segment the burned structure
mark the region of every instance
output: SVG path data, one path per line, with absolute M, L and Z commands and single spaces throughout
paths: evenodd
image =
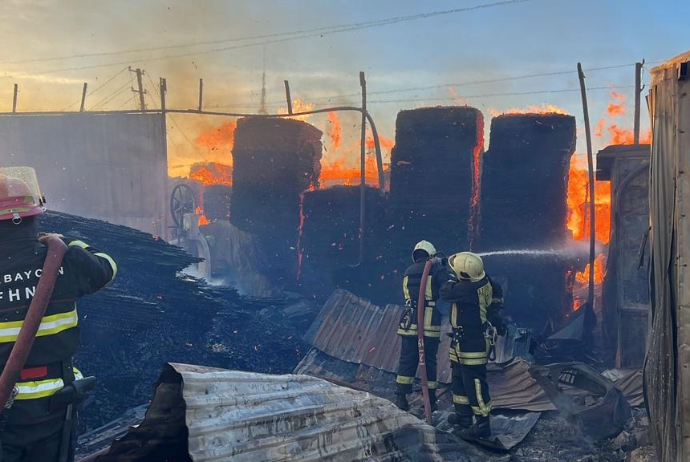
M 320 170 L 320 160 L 322 156 L 321 131 L 305 122 L 288 119 L 256 118 L 239 119 L 235 133 L 235 141 L 233 151 L 233 181 L 230 220 L 237 228 L 258 236 L 263 250 L 262 271 L 271 274 L 276 285 L 295 283 L 297 267 L 297 242 L 300 225 L 300 205 L 304 191 L 317 186 Z
M 568 210 L 566 202 L 569 162 L 576 146 L 575 117 L 558 114 L 511 114 L 497 117 L 492 120 L 489 151 L 483 157 L 481 196 L 481 228 L 477 250 L 488 253 L 484 258 L 487 272 L 503 286 L 506 304 L 512 317 L 522 325 L 543 329 L 545 320 L 562 318 L 571 305 L 567 289 L 566 276 L 570 266 L 568 262 L 554 257 L 538 258 L 525 253 L 491 255 L 492 251 L 563 248 L 568 234 L 566 223 Z
M 597 154 L 597 179 L 611 182 L 611 225 L 606 274 L 603 285 L 602 332 L 609 346 L 616 350 L 616 367 L 641 367 L 644 359 L 650 304 L 650 297 L 648 280 L 649 262 L 647 247 L 649 232 L 649 167 L 650 145 L 618 145 L 608 147 Z
M 165 126 L 164 121 L 160 114 L 120 113 L 100 114 L 75 113 L 55 115 L 29 115 L 3 114 L 0 118 L 0 154 L 5 166 L 31 165 L 35 168 L 50 209 L 128 226 L 159 236 L 166 236 L 168 206 L 167 183 L 168 179 Z

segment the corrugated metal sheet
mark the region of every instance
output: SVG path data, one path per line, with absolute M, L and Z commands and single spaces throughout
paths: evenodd
M 178 364 L 168 364 L 161 375 L 152 404 L 142 424 L 112 446 L 108 454 L 95 459 L 100 462 L 143 460 L 244 461 L 402 461 L 489 461 L 499 459 L 426 424 L 383 399 L 308 376 L 292 375 L 278 376 L 225 370 Z
M 384 370 L 391 373 L 397 373 L 400 345 L 397 327 L 404 308 L 396 305 L 388 305 L 382 308 L 349 292 L 339 289 L 331 296 L 306 334 L 304 339 L 317 349 L 336 359 L 356 364 L 362 364 Z M 490 365 L 488 377 L 491 387 L 492 401 L 494 408 L 521 409 L 535 411 L 546 411 L 556 409 L 529 373 L 529 363 L 519 359 L 503 366 Z M 450 330 L 449 323 L 444 323 L 438 357 L 438 381 L 445 383 L 451 383 L 451 369 L 449 357 L 450 337 L 444 334 Z M 317 371 L 321 368 L 302 364 L 297 369 L 310 374 Z

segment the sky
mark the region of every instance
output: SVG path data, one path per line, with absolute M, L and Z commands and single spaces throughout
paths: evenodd
M 269 113 L 285 105 L 283 80 L 289 80 L 293 96 L 320 107 L 338 104 L 360 104 L 358 71 L 366 72 L 370 110 L 383 136 L 394 139 L 396 114 L 401 110 L 434 105 L 469 104 L 483 111 L 489 128 L 492 113 L 550 103 L 577 117 L 579 152 L 584 152 L 583 120 L 576 68 L 580 61 L 585 70 L 593 128 L 603 116 L 609 103 L 624 100 L 627 109 L 612 122 L 632 129 L 634 63 L 646 59 L 643 82 L 648 84 L 650 67 L 690 49 L 686 18 L 690 17 L 689 0 L 536 0 L 505 2 L 498 0 L 436 1 L 384 0 L 281 0 L 245 1 L 119 0 L 11 0 L 0 3 L 0 22 L 6 45 L 0 52 L 0 111 L 11 111 L 13 84 L 19 84 L 18 111 L 78 110 L 83 82 L 88 82 L 87 109 L 135 109 L 134 78 L 126 67 L 144 68 L 148 107 L 159 107 L 155 86 L 161 76 L 168 80 L 167 107 L 192 108 L 198 105 L 198 80 L 204 78 L 204 107 L 211 110 L 255 113 L 258 109 L 264 66 Z M 202 160 L 222 160 L 229 153 L 196 145 L 199 134 L 227 121 L 219 118 L 178 115 L 168 121 L 171 162 L 179 165 Z M 343 137 L 348 141 L 358 139 L 358 116 L 343 116 Z M 594 142 L 596 150 L 609 142 L 606 132 Z M 409 20 L 386 20 L 427 13 L 440 13 Z M 313 124 L 326 129 L 326 117 L 312 119 Z M 555 75 L 515 79 L 510 77 L 550 73 Z M 380 24 L 362 29 L 356 25 L 379 20 Z M 647 114 L 643 109 L 642 130 L 649 126 Z M 334 26 L 352 25 L 334 34 Z M 612 100 L 612 90 L 623 96 Z

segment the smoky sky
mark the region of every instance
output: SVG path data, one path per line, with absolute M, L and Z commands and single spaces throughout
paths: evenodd
M 146 70 L 147 105 L 157 107 L 159 99 L 155 88 L 161 75 L 168 80 L 168 107 L 193 108 L 198 104 L 198 80 L 203 77 L 205 107 L 246 112 L 258 111 L 262 73 L 265 65 L 268 111 L 275 112 L 284 100 L 283 81 L 289 78 L 293 95 L 321 107 L 336 103 L 359 104 L 359 70 L 367 75 L 371 111 L 385 137 L 393 138 L 396 113 L 402 109 L 465 102 L 482 110 L 488 120 L 490 111 L 546 104 L 557 105 L 577 117 L 579 130 L 582 126 L 581 105 L 578 92 L 559 92 L 578 88 L 576 73 L 466 85 L 471 82 L 525 75 L 574 70 L 579 60 L 586 69 L 668 59 L 690 48 L 685 20 L 690 13 L 690 2 L 679 0 L 654 1 L 594 0 L 536 0 L 334 34 L 280 42 L 273 38 L 229 42 L 237 38 L 273 35 L 334 26 L 483 4 L 492 0 L 418 2 L 409 0 L 367 1 L 363 0 L 161 1 L 12 0 L 0 3 L 0 23 L 6 45 L 0 53 L 0 110 L 11 110 L 13 83 L 19 84 L 19 111 L 77 109 L 83 81 L 88 83 L 90 92 L 117 74 L 110 83 L 87 97 L 87 109 L 136 108 L 132 74 L 122 70 L 130 64 Z M 182 117 L 170 122 L 172 157 L 203 161 L 192 143 L 203 130 L 221 124 L 223 120 Z M 589 88 L 609 87 L 626 96 L 629 110 L 617 122 L 622 126 L 632 127 L 633 66 L 586 73 Z M 592 125 L 602 117 L 611 98 L 609 89 L 589 91 Z M 357 131 L 357 117 L 343 119 L 344 138 Z M 270 40 L 275 43 L 209 52 L 213 48 L 259 44 Z M 155 50 L 115 54 L 108 53 L 151 48 Z M 648 117 L 643 107 L 642 127 L 648 127 Z M 583 137 L 579 135 L 578 152 L 583 152 Z M 214 44 L 189 46 L 201 42 L 218 42 Z M 643 81 L 648 84 L 649 74 L 646 70 Z M 447 84 L 463 84 L 450 90 Z

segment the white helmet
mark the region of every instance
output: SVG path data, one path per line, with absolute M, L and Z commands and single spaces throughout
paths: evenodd
M 450 266 L 453 270 L 459 279 L 475 282 L 482 280 L 485 276 L 484 266 L 481 257 L 471 252 L 461 252 L 451 256 L 448 261 Z
M 427 253 L 429 258 L 433 258 L 436 254 L 436 250 L 434 246 L 429 242 L 425 240 L 422 240 L 415 245 L 412 256 L 413 261 L 415 261 L 415 254 L 418 251 L 423 251 Z

